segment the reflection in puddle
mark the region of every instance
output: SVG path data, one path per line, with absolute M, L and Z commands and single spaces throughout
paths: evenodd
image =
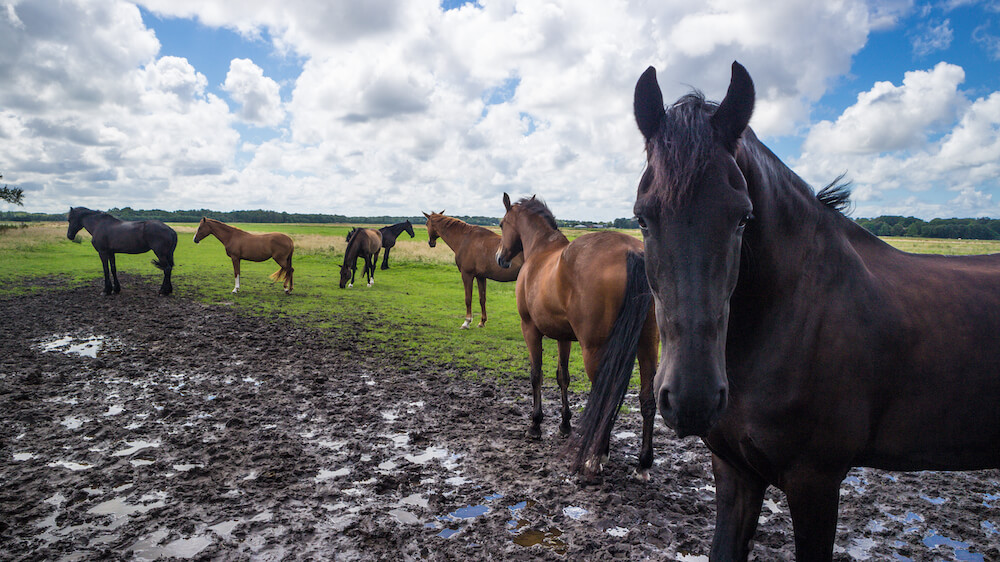
M 68 469 L 72 471 L 78 471 L 90 469 L 93 465 L 68 461 L 56 461 L 51 463 L 46 466 L 53 467 L 62 467 Z
M 187 539 L 179 538 L 164 545 L 158 546 L 169 534 L 169 530 L 161 529 L 153 533 L 148 537 L 133 544 L 130 548 L 134 558 L 142 560 L 155 560 L 161 558 L 178 558 L 189 559 L 194 557 L 206 548 L 212 544 L 212 539 L 206 535 L 199 535 Z
M 125 443 L 127 446 L 126 448 L 113 453 L 113 457 L 118 457 L 129 456 L 143 449 L 160 447 L 160 441 L 146 441 L 140 440 L 138 441 L 129 441 Z
M 314 479 L 315 482 L 320 482 L 331 479 L 340 477 L 345 476 L 351 472 L 351 469 L 349 467 L 345 467 L 337 470 L 329 470 L 321 469 L 318 474 Z
M 518 545 L 524 547 L 529 547 L 538 545 L 551 550 L 559 554 L 565 554 L 568 549 L 568 545 L 558 537 L 562 536 L 562 531 L 554 527 L 550 527 L 544 530 L 530 529 L 522 531 L 513 538 L 513 542 Z
M 74 354 L 88 357 L 95 358 L 104 345 L 104 336 L 91 336 L 84 338 L 75 338 L 70 335 L 56 335 L 50 336 L 56 339 L 41 343 L 41 347 L 43 352 L 59 351 L 66 354 Z
M 941 546 L 946 546 L 954 549 L 954 558 L 955 560 L 984 562 L 984 558 L 981 554 L 970 552 L 968 543 L 941 536 L 936 530 L 931 530 L 929 534 L 921 540 L 928 548 L 935 549 Z
M 402 509 L 397 508 L 389 511 L 388 513 L 396 518 L 397 521 L 403 524 L 416 524 L 420 523 L 420 519 L 417 516 L 410 512 Z
M 31 453 L 13 453 L 13 461 L 19 462 L 31 460 L 37 458 L 35 454 Z

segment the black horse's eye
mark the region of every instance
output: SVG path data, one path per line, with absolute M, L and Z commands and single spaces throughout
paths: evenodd
M 738 228 L 742 228 L 745 227 L 748 222 L 754 218 L 754 217 L 752 213 L 748 213 L 744 215 L 743 215 L 740 220 L 738 224 Z
M 644 231 L 648 228 L 647 224 L 644 218 L 642 217 L 636 217 L 638 224 L 640 229 Z

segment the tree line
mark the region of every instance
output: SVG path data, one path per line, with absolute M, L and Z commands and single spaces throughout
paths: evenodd
M 278 212 L 260 209 L 222 212 L 205 209 L 169 211 L 156 209 L 139 210 L 126 207 L 107 210 L 110 214 L 123 220 L 159 220 L 176 223 L 197 222 L 204 216 L 227 222 L 260 223 L 317 223 L 392 224 L 408 220 L 414 224 L 426 224 L 425 216 L 351 216 L 336 214 Z M 987 240 L 1000 239 L 1000 219 L 984 218 L 957 218 L 924 220 L 910 216 L 880 216 L 876 218 L 858 218 L 855 222 L 877 236 L 887 236 Z M 66 213 L 36 213 L 21 211 L 0 211 L 0 221 L 13 222 L 66 221 Z M 584 226 L 595 228 L 612 227 L 622 229 L 638 229 L 638 221 L 633 217 L 615 219 L 609 222 L 572 220 L 557 220 L 559 226 L 565 228 Z M 495 226 L 499 224 L 499 217 L 454 215 L 469 224 L 484 226 Z

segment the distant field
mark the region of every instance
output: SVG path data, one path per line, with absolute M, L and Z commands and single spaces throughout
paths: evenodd
M 235 224 L 242 229 L 258 232 L 282 231 L 291 235 L 296 242 L 294 292 L 288 297 L 267 276 L 278 269 L 273 261 L 261 263 L 242 262 L 241 292 L 234 296 L 231 264 L 221 244 L 212 236 L 195 245 L 192 239 L 196 224 L 172 224 L 179 236 L 174 275 L 175 295 L 205 302 L 232 305 L 258 315 L 293 317 L 330 332 L 331 337 L 357 339 L 372 352 L 392 348 L 453 370 L 474 377 L 527 376 L 527 360 L 514 301 L 514 283 L 487 282 L 489 323 L 485 329 L 459 330 L 465 314 L 463 287 L 449 248 L 442 243 L 429 249 L 426 229 L 416 225 L 414 240 L 404 234 L 392 251 L 389 271 L 377 271 L 375 287 L 367 288 L 363 282 L 350 289 L 338 289 L 338 264 L 342 261 L 348 225 L 286 224 Z M 82 244 L 66 240 L 66 223 L 44 223 L 2 232 L 0 242 L 0 296 L 41 289 L 30 286 L 30 279 L 58 275 L 68 283 L 93 285 L 95 299 L 101 298 L 101 265 L 85 231 L 81 231 Z M 1000 252 L 1000 241 L 887 238 L 888 243 L 907 251 L 925 253 L 966 254 Z M 153 254 L 118 256 L 118 271 L 159 281 L 159 272 L 150 263 Z M 576 388 L 587 388 L 578 349 L 575 345 L 570 366 Z M 554 381 L 555 346 L 547 341 L 544 368 L 548 382 Z M 572 239 L 588 231 L 568 228 L 564 232 Z M 473 314 L 478 320 L 478 297 L 474 294 Z M 126 282 L 122 291 L 137 290 Z M 626 231 L 637 237 L 638 231 Z

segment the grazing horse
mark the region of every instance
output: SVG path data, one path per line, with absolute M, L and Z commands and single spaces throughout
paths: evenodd
M 637 476 L 646 480 L 653 460 L 652 434 L 656 411 L 652 388 L 657 361 L 657 331 L 643 265 L 643 242 L 620 232 L 600 232 L 583 235 L 570 242 L 559 230 L 551 212 L 543 202 L 533 197 L 523 199 L 512 205 L 506 192 L 502 198 L 507 212 L 501 222 L 502 240 L 496 254 L 498 264 L 505 267 L 515 255 L 523 252 L 524 262 L 516 286 L 516 299 L 524 339 L 529 351 L 533 409 L 528 437 L 538 439 L 541 435 L 542 337 L 557 340 L 559 359 L 556 373 L 562 400 L 562 421 L 558 430 L 566 437 L 571 431 L 568 397 L 568 364 L 571 341 L 579 341 L 586 372 L 592 384 L 592 395 L 603 394 L 609 377 L 624 380 L 626 387 L 638 354 L 640 374 L 640 403 L 643 420 L 643 434 Z M 574 468 L 583 461 L 588 472 L 596 471 L 607 454 L 612 426 L 625 393 L 620 391 L 613 408 L 598 411 L 588 405 L 588 415 L 603 417 L 603 423 L 586 423 L 583 451 L 576 460 Z
M 274 281 L 283 280 L 284 293 L 289 294 L 293 288 L 293 275 L 292 258 L 294 250 L 294 241 L 285 233 L 251 233 L 217 220 L 202 217 L 193 239 L 196 244 L 209 235 L 213 235 L 224 245 L 227 255 L 232 259 L 235 281 L 235 286 L 231 293 L 237 293 L 240 287 L 240 260 L 260 262 L 272 259 L 281 267 L 269 277 Z
M 355 228 L 347 236 L 348 242 L 343 263 L 340 270 L 340 288 L 352 287 L 357 267 L 357 258 L 363 258 L 365 264 L 363 273 L 367 278 L 369 287 L 373 286 L 375 268 L 382 245 L 382 236 L 379 230 L 360 228 Z
M 851 467 L 864 466 L 890 470 L 968 470 L 1000 467 L 1000 305 L 1000 255 L 954 257 L 911 254 L 896 250 L 843 215 L 849 192 L 838 180 L 815 192 L 759 141 L 748 125 L 756 96 L 748 71 L 734 62 L 728 92 L 720 104 L 707 103 L 699 92 L 684 96 L 666 110 L 653 67 L 636 84 L 633 113 L 646 144 L 647 166 L 638 186 L 634 209 L 645 239 L 648 278 L 654 294 L 663 356 L 654 384 L 659 412 L 679 436 L 700 435 L 711 451 L 716 485 L 717 520 L 711 554 L 712 560 L 747 560 L 767 486 L 783 489 L 789 503 L 797 560 L 831 560 L 837 527 L 839 486 Z
M 382 270 L 389 270 L 388 260 L 390 249 L 394 247 L 397 237 L 404 231 L 408 233 L 412 239 L 415 236 L 412 225 L 408 219 L 404 222 L 395 224 L 390 226 L 386 226 L 379 229 L 382 236 L 382 247 L 385 251 L 383 255 L 383 261 L 381 267 Z
M 85 228 L 92 236 L 92 244 L 100 256 L 104 272 L 104 285 L 103 294 L 107 295 L 120 293 L 120 284 L 118 279 L 115 258 L 115 253 L 139 254 L 152 250 L 157 258 L 151 263 L 163 271 L 164 277 L 159 291 L 159 295 L 170 295 L 172 291 L 171 275 L 173 264 L 173 255 L 177 242 L 177 236 L 174 230 L 159 220 L 131 221 L 123 221 L 105 212 L 76 207 L 69 210 L 67 238 L 73 240 L 81 229 Z
M 495 256 L 500 243 L 500 236 L 488 229 L 466 223 L 456 218 L 441 213 L 423 213 L 427 219 L 428 243 L 431 248 L 436 247 L 436 242 L 439 237 L 454 251 L 456 265 L 461 274 L 465 292 L 466 316 L 460 329 L 467 329 L 473 320 L 472 307 L 473 279 L 477 282 L 481 312 L 481 319 L 477 327 L 484 327 L 487 321 L 486 302 L 486 279 L 502 282 L 515 281 L 523 261 L 523 256 L 517 256 L 509 268 L 502 268 L 497 264 Z

